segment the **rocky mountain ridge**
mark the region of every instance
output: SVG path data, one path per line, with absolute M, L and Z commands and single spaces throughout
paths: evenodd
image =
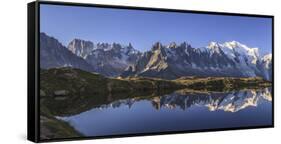
M 40 53 L 41 57 L 41 67 L 46 69 L 56 67 L 64 67 L 68 66 L 76 68 L 80 68 L 87 71 L 99 73 L 105 76 L 112 77 L 125 77 L 132 76 L 153 77 L 167 79 L 175 79 L 186 76 L 215 77 L 262 77 L 267 80 L 272 80 L 272 54 L 261 56 L 258 48 L 251 48 L 236 41 L 227 42 L 223 43 L 211 42 L 207 47 L 195 48 L 186 42 L 178 44 L 174 42 L 167 45 L 157 42 L 153 45 L 151 49 L 145 52 L 141 52 L 134 48 L 132 44 L 124 45 L 117 43 L 92 43 L 94 42 L 78 39 L 73 39 L 66 48 L 55 39 L 41 32 L 41 49 Z

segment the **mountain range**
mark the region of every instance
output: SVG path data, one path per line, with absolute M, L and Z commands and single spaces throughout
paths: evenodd
M 95 71 L 104 75 L 113 77 L 118 76 L 129 66 L 131 66 L 135 64 L 138 59 L 141 55 L 140 51 L 135 50 L 130 43 L 128 45 L 124 46 L 120 44 L 116 43 L 111 44 L 105 43 L 98 43 L 94 45 L 92 42 L 82 40 L 78 39 L 74 39 L 69 43 L 68 48 L 72 53 L 78 56 L 83 58 L 86 62 L 92 65 L 95 69 Z
M 211 76 L 242 77 L 262 77 L 267 80 L 272 80 L 272 54 L 261 56 L 258 48 L 250 48 L 236 41 L 222 43 L 212 42 L 206 47 L 196 48 L 185 42 L 178 44 L 174 42 L 167 45 L 157 42 L 153 45 L 151 49 L 145 52 L 141 52 L 134 48 L 132 44 L 124 45 L 117 43 L 96 43 L 79 39 L 73 39 L 67 46 L 63 46 L 58 40 L 43 33 L 40 33 L 40 67 L 46 69 L 56 67 L 72 67 L 77 68 L 91 72 L 96 72 L 108 77 L 115 77 L 119 76 L 124 77 L 133 76 L 154 77 L 166 79 L 174 79 L 187 76 Z

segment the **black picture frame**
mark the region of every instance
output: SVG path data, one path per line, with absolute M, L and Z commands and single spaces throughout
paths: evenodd
M 97 4 L 81 3 L 64 2 L 44 1 L 36 1 L 34 2 L 28 3 L 28 53 L 28 112 L 27 123 L 28 127 L 27 136 L 28 140 L 35 142 L 49 142 L 58 141 L 79 140 L 109 138 L 129 137 L 136 136 L 161 135 L 170 134 L 190 133 L 201 132 L 223 131 L 234 130 L 250 129 L 267 128 L 274 128 L 274 15 L 247 14 L 239 13 L 215 12 L 206 11 L 184 10 L 175 9 L 159 8 L 140 7 L 130 6 L 108 5 Z M 40 42 L 39 38 L 40 28 L 40 4 L 57 5 L 62 5 L 84 7 L 96 7 L 103 8 L 124 9 L 138 10 L 155 11 L 174 12 L 183 13 L 191 13 L 200 14 L 215 15 L 238 16 L 246 17 L 269 18 L 272 20 L 272 65 L 273 63 L 272 72 L 272 125 L 258 126 L 254 126 L 231 128 L 222 128 L 212 129 L 192 130 L 180 131 L 149 133 L 128 134 L 122 135 L 93 136 L 87 137 L 61 138 L 57 139 L 44 140 L 40 140 L 40 102 L 39 93 L 40 83 L 39 79 L 40 65 Z

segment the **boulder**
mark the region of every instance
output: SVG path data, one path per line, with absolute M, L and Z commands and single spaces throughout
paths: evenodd
M 69 94 L 69 91 L 65 90 L 56 90 L 58 91 L 54 91 L 54 95 L 57 96 L 64 96 Z
M 40 91 L 40 96 L 44 96 L 42 97 L 46 96 L 46 94 L 41 88 Z

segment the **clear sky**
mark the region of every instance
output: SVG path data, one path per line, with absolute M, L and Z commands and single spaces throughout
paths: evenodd
M 78 38 L 95 42 L 115 42 L 125 44 L 131 42 L 134 48 L 144 51 L 149 50 L 154 42 L 161 41 L 164 45 L 173 42 L 179 43 L 185 41 L 189 43 L 194 47 L 200 47 L 207 46 L 210 41 L 224 42 L 233 40 L 238 41 L 250 47 L 258 47 L 262 53 L 271 53 L 271 40 L 272 38 L 271 19 L 267 18 L 232 16 L 213 15 L 201 14 L 179 13 L 132 10 L 110 9 L 86 7 L 49 5 L 43 4 L 40 8 L 40 31 L 56 38 L 66 46 L 73 38 Z

